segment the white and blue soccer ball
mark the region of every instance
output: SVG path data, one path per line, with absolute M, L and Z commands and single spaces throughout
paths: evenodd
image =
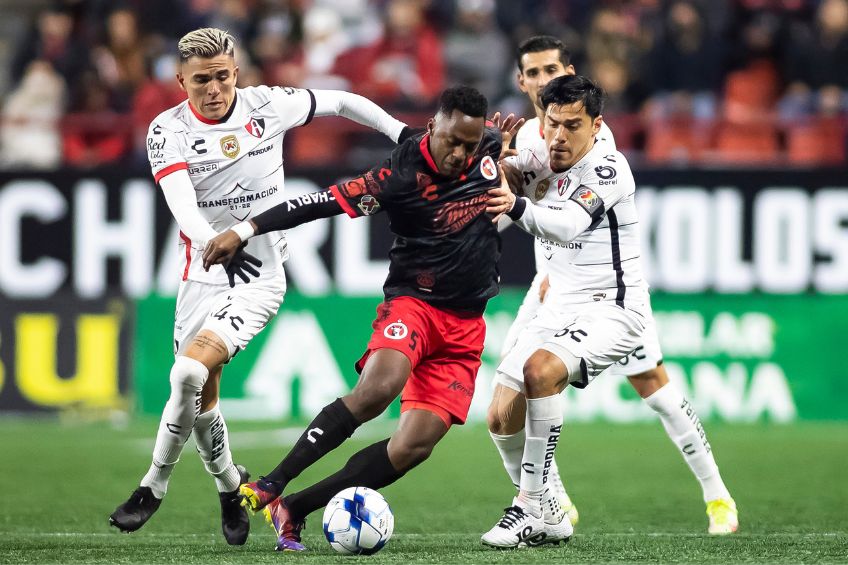
M 336 494 L 326 507 L 323 517 L 323 531 L 331 546 L 338 552 L 344 554 L 359 554 L 368 555 L 378 552 L 386 543 L 393 533 L 394 516 L 387 502 L 379 492 L 365 487 L 350 487 Z

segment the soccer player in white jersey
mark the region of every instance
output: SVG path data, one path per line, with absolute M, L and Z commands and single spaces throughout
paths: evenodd
M 249 519 L 237 493 L 240 484 L 248 481 L 246 470 L 233 464 L 225 423 L 218 407 L 219 383 L 223 366 L 271 320 L 282 302 L 286 287 L 283 264 L 287 257 L 286 238 L 280 231 L 252 238 L 246 248 L 250 263 L 240 265 L 259 278 L 249 285 L 239 283 L 220 265 L 204 271 L 201 256 L 205 244 L 219 233 L 286 200 L 284 195 L 283 138 L 287 129 L 308 124 L 315 116 L 340 115 L 374 128 L 397 142 L 405 127 L 371 101 L 351 93 L 262 86 L 236 89 L 238 70 L 234 60 L 234 37 L 219 29 L 205 28 L 190 32 L 179 41 L 180 71 L 177 78 L 188 100 L 160 114 L 151 124 L 146 141 L 151 170 L 180 228 L 181 264 L 174 332 L 175 361 L 170 373 L 171 394 L 162 414 L 150 468 L 133 494 L 110 515 L 110 523 L 126 533 L 140 529 L 158 508 L 166 492 L 169 478 L 186 442 L 193 430 L 197 449 L 220 494 L 223 532 L 228 544 L 243 544 L 248 537 Z
M 708 532 L 716 534 L 732 533 L 739 527 L 736 506 L 723 482 L 702 426 L 691 404 L 677 387 L 670 383 L 664 367 L 654 319 L 649 309 L 645 330 L 639 343 L 633 352 L 610 367 L 605 373 L 626 376 L 636 391 L 659 416 L 670 438 L 680 451 L 701 486 L 709 520 Z M 552 36 L 535 36 L 523 42 L 518 49 L 519 85 L 535 105 L 537 116 L 525 124 L 516 137 L 520 161 L 513 157 L 506 161 L 507 176 L 516 183 L 513 187 L 535 202 L 543 198 L 551 188 L 549 157 L 540 122 L 544 116 L 540 98 L 542 90 L 555 77 L 574 74 L 574 68 L 569 63 L 569 54 L 562 42 Z M 524 448 L 526 404 L 520 374 L 516 380 L 499 371 L 495 380 L 495 389 L 488 413 L 489 431 L 512 481 L 517 487 Z M 557 260 L 556 245 L 542 238 L 536 238 L 534 245 L 537 273 L 510 329 L 502 351 L 502 358 L 512 349 L 521 330 L 530 322 L 543 302 L 548 283 L 548 263 Z M 572 523 L 576 525 L 577 511 L 566 493 L 557 469 L 556 462 L 551 460 L 550 492 L 546 494 L 545 519 L 554 522 L 558 520 L 556 508 L 569 513 Z M 593 143 L 609 154 L 616 150 L 614 136 L 603 121 Z M 555 498 L 558 506 L 546 499 Z
M 599 373 L 630 355 L 643 341 L 651 315 L 649 294 L 640 269 L 638 223 L 634 199 L 635 187 L 625 156 L 594 139 L 601 126 L 602 91 L 585 77 L 565 76 L 550 81 L 540 97 L 545 111 L 544 132 L 551 175 L 546 190 L 533 193 L 534 199 L 518 198 L 509 215 L 524 229 L 549 245 L 548 266 L 551 287 L 545 300 L 499 367 L 497 381 L 526 394 L 526 437 L 520 465 L 519 493 L 511 507 L 507 508 L 502 519 L 482 537 L 485 544 L 500 547 L 532 545 L 567 539 L 571 525 L 550 520 L 558 514 L 542 507 L 553 499 L 544 496 L 550 485 L 550 466 L 562 426 L 562 412 L 559 394 L 569 383 L 581 389 Z M 648 402 L 661 416 L 672 440 L 686 435 L 685 454 L 699 448 L 708 455 L 718 476 L 702 427 L 687 402 L 680 406 L 681 395 L 670 401 L 666 394 L 665 405 Z M 522 170 L 540 170 L 540 159 L 527 148 L 511 161 Z M 674 393 L 667 384 L 660 389 Z

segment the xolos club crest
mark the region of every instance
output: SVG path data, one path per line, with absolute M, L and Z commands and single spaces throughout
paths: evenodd
M 240 150 L 240 146 L 238 140 L 235 135 L 228 135 L 220 139 L 220 144 L 223 154 L 227 157 L 233 159 L 238 155 Z
M 488 180 L 494 180 L 498 175 L 498 170 L 497 166 L 491 156 L 486 155 L 481 161 L 480 166 L 481 175 Z
M 408 328 L 402 321 L 398 320 L 398 321 L 390 324 L 386 326 L 383 332 L 386 338 L 398 340 L 406 337 L 408 333 Z

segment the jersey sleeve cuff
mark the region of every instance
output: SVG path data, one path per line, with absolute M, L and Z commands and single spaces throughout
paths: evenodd
M 188 166 L 186 162 L 181 162 L 179 163 L 175 163 L 164 168 L 159 171 L 154 173 L 154 178 L 156 183 L 160 183 L 161 179 L 174 172 L 181 170 L 187 170 Z
M 523 214 L 526 208 L 527 204 L 527 198 L 517 198 L 513 207 L 506 215 L 510 218 L 515 221 L 519 220 Z
M 329 189 L 335 199 L 347 215 L 353 218 L 355 218 L 359 216 L 350 205 L 345 198 L 341 195 L 337 185 L 333 185 L 329 187 Z

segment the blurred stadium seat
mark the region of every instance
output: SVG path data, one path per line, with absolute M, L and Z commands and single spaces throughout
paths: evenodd
M 821 118 L 790 125 L 786 130 L 786 140 L 788 160 L 792 165 L 836 165 L 844 162 L 846 157 L 846 126 L 843 120 L 836 118 Z

